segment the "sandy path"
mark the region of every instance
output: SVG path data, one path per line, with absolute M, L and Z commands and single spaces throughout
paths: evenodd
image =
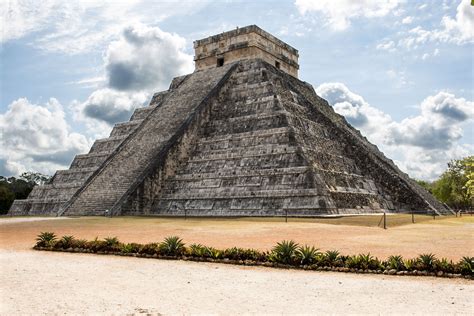
M 362 275 L 322 272 L 281 270 L 255 267 L 245 267 L 216 264 L 107 256 L 27 251 L 12 251 L 0 250 L 0 290 L 1 304 L 0 311 L 2 315 L 25 314 L 124 314 L 133 313 L 190 314 L 203 313 L 236 314 L 248 313 L 295 314 L 335 313 L 386 314 L 451 314 L 455 313 L 470 314 L 474 309 L 474 283 L 465 280 Z

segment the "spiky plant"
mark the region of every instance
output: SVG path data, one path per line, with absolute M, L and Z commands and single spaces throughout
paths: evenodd
M 316 248 L 313 246 L 303 245 L 305 246 L 300 246 L 296 251 L 296 257 L 298 261 L 299 261 L 301 265 L 307 265 L 316 263 L 317 257 L 320 253 L 318 248 Z
M 406 259 L 408 260 L 403 260 L 403 264 L 406 270 L 409 271 L 416 270 L 417 260 L 415 259 Z
M 468 257 L 466 256 L 462 258 L 458 264 L 461 273 L 465 275 L 474 275 L 474 257 Z
M 202 257 L 204 256 L 205 248 L 203 245 L 199 244 L 191 244 L 188 249 L 188 254 L 194 257 Z
M 325 252 L 324 255 L 323 259 L 324 265 L 331 266 L 339 266 L 341 262 L 341 257 L 339 251 L 335 250 L 329 250 Z
M 447 258 L 443 258 L 437 262 L 437 266 L 436 269 L 443 272 L 448 273 L 453 273 L 454 271 L 454 265 L 452 261 L 450 260 L 449 262 Z
M 37 237 L 36 239 L 37 243 L 36 242 L 36 247 L 49 247 L 53 246 L 54 242 L 57 240 L 56 235 L 52 232 L 41 232 Z
M 160 252 L 159 249 L 159 244 L 157 243 L 149 243 L 147 244 L 141 245 L 138 251 L 139 254 L 143 254 L 152 255 L 157 254 Z
M 277 244 L 272 250 L 271 254 L 271 258 L 275 261 L 279 263 L 288 264 L 292 264 L 295 260 L 296 255 L 296 251 L 298 248 L 298 244 L 291 240 L 289 241 L 284 240 L 284 241 L 277 243 Z
M 182 240 L 177 236 L 172 236 L 165 238 L 165 239 L 159 246 L 160 252 L 165 253 L 163 254 L 167 255 L 175 256 L 183 254 L 185 250 L 185 245 Z
M 54 247 L 56 248 L 60 248 L 65 249 L 72 247 L 74 244 L 75 239 L 74 236 L 67 235 L 65 236 L 64 236 L 56 243 Z
M 423 254 L 419 255 L 418 260 L 418 268 L 421 270 L 433 271 L 434 270 L 436 266 L 437 260 L 434 254 L 430 253 L 428 254 Z
M 391 255 L 387 260 L 386 265 L 388 269 L 394 269 L 400 271 L 404 269 L 405 267 L 403 259 L 404 258 L 400 255 Z
M 120 252 L 127 254 L 130 253 L 138 253 L 140 249 L 140 244 L 133 243 L 130 243 L 126 244 L 122 244 L 120 248 Z
M 105 250 L 113 251 L 117 251 L 120 250 L 120 242 L 117 237 L 105 237 L 104 240 Z

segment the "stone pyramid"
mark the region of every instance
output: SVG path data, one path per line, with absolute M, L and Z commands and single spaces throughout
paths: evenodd
M 96 140 L 89 153 L 76 156 L 68 170 L 58 170 L 49 184 L 35 187 L 26 200 L 16 200 L 9 212 L 14 215 L 105 215 L 232 216 L 306 216 L 414 211 L 422 211 L 446 214 L 451 212 L 399 169 L 341 116 L 335 113 L 330 105 L 316 94 L 311 84 L 298 80 L 298 51 L 256 26 L 251 25 L 194 42 L 196 69 L 194 73 L 173 79 L 169 89 L 155 94 L 148 107 L 136 109 L 129 122 L 116 124 L 108 138 Z

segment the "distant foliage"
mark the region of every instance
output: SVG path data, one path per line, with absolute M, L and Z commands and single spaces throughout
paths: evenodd
M 431 183 L 423 180 L 417 180 L 418 184 L 423 187 L 435 196 L 440 201 L 457 210 L 473 208 L 474 202 L 474 156 L 470 156 L 465 158 L 449 162 L 447 170 L 435 181 Z
M 31 191 L 35 185 L 47 183 L 52 178 L 40 173 L 27 172 L 22 174 L 19 178 L 12 177 L 8 177 L 0 176 L 0 215 L 7 213 L 10 207 L 15 199 L 26 199 Z

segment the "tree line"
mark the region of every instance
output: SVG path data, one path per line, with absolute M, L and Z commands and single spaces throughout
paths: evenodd
M 474 202 L 474 156 L 469 156 L 462 159 L 449 161 L 447 169 L 438 179 L 432 182 L 420 180 L 416 181 L 436 197 L 440 201 L 447 204 L 447 205 L 456 210 L 461 210 L 472 209 Z
M 47 183 L 51 177 L 40 173 L 30 172 L 26 172 L 17 177 L 8 177 L 0 176 L 0 214 L 6 214 L 15 199 L 26 199 L 32 190 L 35 185 Z

